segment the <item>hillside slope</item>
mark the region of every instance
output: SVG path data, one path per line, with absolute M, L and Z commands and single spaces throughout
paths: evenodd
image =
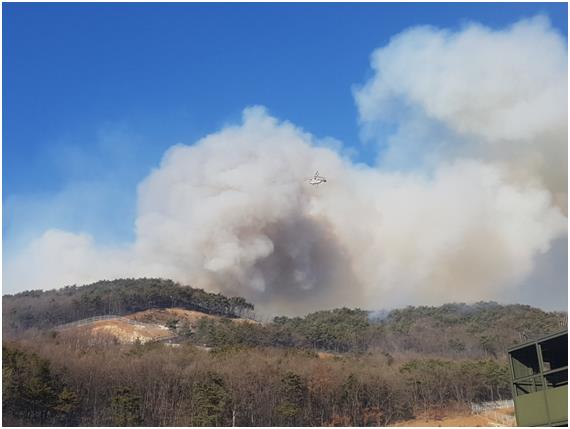
M 465 304 L 448 304 L 437 307 L 409 307 L 405 309 L 391 311 L 382 320 L 372 317 L 376 314 L 362 310 L 345 308 L 315 312 L 301 318 L 276 317 L 273 322 L 260 326 L 239 326 L 218 320 L 202 320 L 195 335 L 203 342 L 216 346 L 263 346 L 292 347 L 331 351 L 336 353 L 355 352 L 377 352 L 388 354 L 415 352 L 419 355 L 452 358 L 504 358 L 506 349 L 524 340 L 560 330 L 560 322 L 565 319 L 565 313 L 549 312 L 523 305 L 502 305 L 492 302 L 469 305 Z
M 90 322 L 78 324 L 77 326 L 67 326 L 57 331 L 60 338 L 64 339 L 71 337 L 79 339 L 85 338 L 87 343 L 92 343 L 97 342 L 102 343 L 109 341 L 121 344 L 130 344 L 139 343 L 144 344 L 150 342 L 164 340 L 175 337 L 174 333 L 170 331 L 168 327 L 162 325 L 137 322 L 131 320 L 127 318 L 117 317 L 117 318 L 106 320 L 97 320 Z
M 503 354 L 507 348 L 530 339 L 560 330 L 566 320 L 567 312 L 549 312 L 526 305 L 515 304 L 501 305 L 495 302 L 480 302 L 470 305 L 462 303 L 447 304 L 436 307 L 410 307 L 391 311 L 386 318 L 378 322 L 384 329 L 384 339 L 379 345 L 388 350 L 411 350 L 424 354 L 443 354 L 461 356 L 490 356 L 495 357 Z
M 219 321 L 227 321 L 240 324 L 259 324 L 254 320 L 238 318 L 229 318 L 181 308 L 168 308 L 164 309 L 151 309 L 122 316 L 111 315 L 103 316 L 97 316 L 57 326 L 52 329 L 60 338 L 75 338 L 79 340 L 83 339 L 89 343 L 100 343 L 111 342 L 122 344 L 146 343 L 166 340 L 189 341 L 192 334 L 198 330 L 202 320 Z
M 170 280 L 141 278 L 143 279 L 122 279 L 110 281 L 101 281 L 85 286 L 68 286 L 60 289 L 45 291 L 37 290 L 24 292 L 13 295 L 3 295 L 3 334 L 14 334 L 30 328 L 43 329 L 95 316 L 111 314 L 116 315 L 124 315 L 155 308 L 164 308 L 177 307 L 233 318 L 253 311 L 254 306 L 241 297 L 229 297 L 182 285 Z
M 565 313 L 549 312 L 523 305 L 501 305 L 496 303 L 448 304 L 436 307 L 413 307 L 383 312 L 344 308 L 314 312 L 303 317 L 276 317 L 269 323 L 256 323 L 236 317 L 254 307 L 243 300 L 184 287 L 168 281 L 143 279 L 101 283 L 56 291 L 32 292 L 4 297 L 4 322 L 8 324 L 11 337 L 3 337 L 3 420 L 14 425 L 30 424 L 114 426 L 127 411 L 134 425 L 157 426 L 227 425 L 250 426 L 379 426 L 400 423 L 406 425 L 491 424 L 484 416 L 468 416 L 470 403 L 510 399 L 511 393 L 505 349 L 524 338 L 558 330 Z M 73 324 L 77 329 L 54 328 L 59 320 L 78 320 L 82 314 L 109 314 L 110 310 L 119 309 L 122 315 L 111 320 L 90 320 Z M 25 405 L 31 396 L 39 405 L 38 414 L 31 415 Z M 156 340 L 176 335 L 177 348 Z M 441 412 L 455 410 L 459 413 L 442 417 Z
M 566 313 L 545 311 L 525 305 L 503 305 L 493 302 L 481 302 L 474 304 L 455 303 L 434 307 L 410 307 L 383 312 L 374 312 L 346 308 L 313 312 L 303 317 L 275 317 L 271 323 L 231 323 L 246 320 L 238 316 L 251 314 L 254 305 L 239 297 L 229 297 L 183 286 L 168 280 L 154 279 L 125 279 L 112 281 L 103 281 L 80 287 L 74 286 L 52 291 L 34 291 L 3 296 L 3 332 L 9 339 L 31 328 L 43 330 L 84 318 L 109 314 L 120 315 L 142 322 L 161 324 L 175 330 L 178 335 L 191 337 L 193 342 L 215 346 L 237 346 L 292 347 L 340 353 L 374 351 L 385 353 L 413 352 L 424 355 L 464 358 L 501 357 L 507 348 L 526 339 L 557 331 Z
M 208 314 L 203 312 L 176 307 L 177 308 L 149 309 L 124 316 L 135 321 L 150 323 L 155 323 L 165 325 L 187 325 L 192 328 L 197 328 L 197 327 L 202 319 L 214 320 L 219 320 L 223 319 L 223 316 Z M 260 322 L 254 321 L 256 320 L 233 317 L 228 319 L 233 323 L 251 323 L 256 324 Z

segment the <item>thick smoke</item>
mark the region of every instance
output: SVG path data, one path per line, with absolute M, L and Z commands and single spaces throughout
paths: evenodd
M 226 128 L 189 146 L 173 146 L 165 155 L 160 166 L 139 185 L 135 242 L 120 248 L 100 248 L 89 235 L 49 230 L 23 251 L 9 260 L 5 279 L 24 288 L 51 287 L 125 276 L 157 276 L 171 278 L 197 287 L 245 296 L 270 311 L 297 313 L 333 306 L 389 307 L 403 304 L 492 299 L 509 288 L 516 288 L 533 270 L 536 256 L 549 250 L 552 241 L 566 235 L 567 221 L 559 201 L 565 201 L 566 189 L 558 178 L 567 176 L 566 160 L 555 159 L 566 151 L 566 80 L 559 77 L 566 72 L 565 44 L 543 18 L 520 23 L 501 33 L 473 25 L 456 34 L 430 28 L 413 29 L 400 35 L 373 54 L 374 77 L 355 94 L 365 132 L 380 133 L 383 121 L 397 121 L 400 130 L 388 139 L 389 148 L 379 167 L 356 165 L 323 142 L 287 122 L 280 122 L 260 107 L 245 109 L 242 124 Z M 424 153 L 431 150 L 429 168 L 401 170 L 385 163 L 397 154 L 402 143 Z M 314 188 L 305 181 L 317 169 L 330 179 L 326 184 Z M 440 136 L 456 139 L 434 148 L 421 145 Z
M 397 132 L 387 139 L 388 150 L 381 158 L 382 164 L 388 167 L 405 163 L 410 159 L 425 161 L 435 166 L 443 159 L 469 156 L 484 160 L 508 162 L 511 175 L 539 179 L 553 192 L 561 207 L 566 207 L 567 183 L 568 90 L 567 41 L 551 27 L 547 18 L 538 16 L 529 20 L 522 20 L 504 31 L 495 31 L 476 24 L 469 25 L 458 33 L 425 26 L 414 28 L 398 35 L 385 47 L 374 51 L 371 61 L 375 76 L 355 93 L 361 121 L 366 134 L 370 135 L 387 123 L 397 123 Z

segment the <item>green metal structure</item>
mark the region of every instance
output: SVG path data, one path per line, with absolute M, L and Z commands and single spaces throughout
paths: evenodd
M 516 418 L 518 426 L 567 426 L 568 421 L 568 329 L 519 345 L 508 350 Z

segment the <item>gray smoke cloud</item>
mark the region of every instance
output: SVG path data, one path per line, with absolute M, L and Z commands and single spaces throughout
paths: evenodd
M 80 284 L 105 278 L 159 276 L 214 291 L 245 296 L 268 311 L 295 313 L 341 305 L 383 308 L 406 304 L 493 299 L 519 287 L 534 270 L 537 256 L 548 252 L 553 241 L 567 236 L 567 220 L 564 207 L 567 191 L 560 178 L 566 178 L 567 92 L 566 44 L 541 16 L 498 32 L 473 24 L 456 33 L 425 27 L 408 30 L 372 54 L 373 78 L 354 92 L 363 129 L 368 138 L 382 138 L 382 124 L 394 120 L 399 129 L 385 141 L 388 148 L 374 168 L 354 163 L 325 141 L 318 139 L 290 123 L 273 118 L 263 107 L 246 108 L 240 125 L 229 126 L 189 146 L 177 145 L 168 150 L 159 166 L 139 185 L 135 241 L 122 247 L 102 247 L 89 235 L 49 229 L 17 255 L 10 255 L 5 268 L 5 281 L 17 285 L 19 289 Z M 398 169 L 398 158 L 407 153 L 430 155 L 414 161 L 419 168 Z M 330 180 L 316 188 L 305 181 L 317 169 Z
M 539 16 L 520 21 L 505 30 L 495 31 L 474 23 L 457 32 L 429 27 L 417 27 L 395 36 L 386 47 L 376 50 L 370 59 L 374 75 L 355 95 L 364 134 L 370 137 L 383 123 L 397 123 L 397 131 L 387 139 L 388 149 L 379 162 L 385 166 L 398 165 L 411 159 L 433 166 L 444 160 L 465 156 L 494 162 L 501 161 L 509 164 L 509 174 L 539 180 L 553 192 L 561 207 L 566 207 L 568 159 L 567 143 L 568 129 L 568 94 L 567 41 L 549 25 L 547 17 Z

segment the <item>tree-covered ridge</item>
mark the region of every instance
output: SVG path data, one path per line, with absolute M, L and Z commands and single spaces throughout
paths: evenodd
M 498 323 L 505 323 L 531 335 L 540 334 L 546 329 L 552 328 L 553 320 L 559 320 L 564 313 L 558 312 L 548 312 L 526 305 L 515 304 L 503 305 L 491 301 L 489 302 L 479 302 L 474 304 L 456 303 L 445 304 L 437 307 L 429 306 L 409 306 L 403 309 L 397 309 L 390 312 L 387 317 L 387 321 L 400 331 L 405 332 L 416 322 L 430 320 L 439 327 L 443 328 L 460 325 L 466 326 L 468 330 L 472 331 L 492 328 Z
M 207 352 L 187 344 L 175 349 L 159 343 L 141 345 L 93 344 L 76 338 L 54 337 L 46 334 L 4 346 L 3 351 L 4 394 L 3 399 L 3 425 L 161 426 L 385 426 L 433 408 L 466 407 L 469 403 L 510 398 L 507 363 L 491 359 L 469 360 L 430 359 L 400 356 L 394 359 L 384 355 L 371 353 L 322 358 L 316 353 L 294 349 L 272 348 L 221 348 Z
M 375 342 L 383 336 L 383 327 L 370 323 L 367 310 L 342 308 L 312 313 L 304 317 L 297 317 L 291 318 L 283 316 L 275 317 L 271 323 L 261 324 L 233 324 L 229 320 L 203 319 L 199 322 L 196 330 L 189 333 L 192 342 L 216 347 L 233 346 L 260 347 L 282 347 L 330 351 L 338 353 L 355 352 L 363 352 L 373 347 Z
M 522 341 L 559 330 L 561 320 L 566 313 L 545 311 L 525 305 L 501 305 L 495 302 L 481 302 L 473 304 L 455 303 L 438 306 L 419 306 L 380 312 L 346 308 L 318 311 L 302 317 L 276 316 L 270 324 L 237 324 L 222 320 L 202 320 L 195 330 L 173 320 L 172 327 L 195 343 L 217 346 L 237 346 L 292 347 L 337 352 L 362 352 L 378 349 L 388 353 L 406 352 L 410 351 L 439 356 L 481 358 L 502 356 L 507 348 Z M 111 281 L 102 281 L 81 287 L 72 286 L 50 291 L 29 291 L 3 297 L 4 333 L 12 334 L 31 328 L 43 329 L 81 319 L 105 314 L 124 315 L 153 308 L 180 307 L 229 318 L 240 316 L 252 311 L 254 306 L 241 297 L 228 297 L 181 285 L 170 280 L 156 279 L 123 279 Z
M 221 294 L 210 293 L 203 290 L 181 285 L 170 280 L 141 278 L 143 279 L 122 279 L 110 281 L 101 281 L 83 286 L 68 286 L 60 289 L 45 291 L 39 290 L 27 291 L 12 295 L 3 295 L 3 318 L 4 326 L 13 331 L 31 328 L 46 328 L 90 317 L 109 314 L 122 315 L 153 308 L 179 307 L 227 317 L 236 317 L 253 310 L 254 306 L 241 297 L 227 297 Z
M 548 312 L 526 305 L 515 304 L 503 305 L 493 302 L 479 302 L 474 304 L 455 303 L 434 307 L 423 306 L 415 307 L 411 306 L 391 311 L 385 318 L 378 322 L 384 329 L 385 346 L 417 351 L 421 353 L 453 353 L 464 356 L 483 354 L 494 357 L 503 354 L 507 348 L 530 339 L 561 330 L 561 324 L 566 318 L 566 312 Z
M 515 343 L 558 330 L 565 313 L 547 312 L 524 305 L 502 305 L 492 302 L 413 307 L 381 312 L 342 308 L 314 312 L 302 317 L 279 316 L 264 324 L 230 319 L 254 308 L 242 298 L 230 298 L 158 279 L 125 279 L 51 291 L 32 291 L 3 297 L 4 328 L 9 327 L 14 341 L 3 343 L 3 421 L 4 425 L 181 426 L 203 425 L 232 426 L 386 425 L 434 408 L 465 407 L 470 403 L 511 397 L 505 350 Z M 81 331 L 49 329 L 55 325 L 100 314 L 127 314 L 148 309 L 180 307 L 223 317 L 203 317 L 193 324 L 180 318 L 165 321 L 167 326 L 178 334 L 178 348 L 158 342 L 145 344 L 121 344 L 103 335 L 98 341 Z
M 258 346 L 291 347 L 329 351 L 340 353 L 379 350 L 385 353 L 410 352 L 454 358 L 476 358 L 503 357 L 507 348 L 529 338 L 533 338 L 559 330 L 563 313 L 549 312 L 523 305 L 502 305 L 492 302 L 472 304 L 448 304 L 437 307 L 409 307 L 387 313 L 384 318 L 378 320 L 376 312 L 345 308 L 315 312 L 303 317 L 274 317 L 273 322 L 263 325 L 240 325 L 221 320 L 202 320 L 191 336 L 195 341 L 213 346 Z

